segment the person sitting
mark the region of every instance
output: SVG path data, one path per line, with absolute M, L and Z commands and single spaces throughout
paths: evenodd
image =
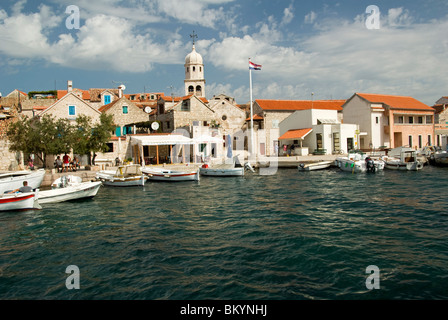
M 20 192 L 21 193 L 26 193 L 33 192 L 33 190 L 29 185 L 28 187 L 28 183 L 29 182 L 25 181 L 23 182 L 23 186 L 15 190 L 10 192 L 11 194 L 14 193 Z
M 79 168 L 80 170 L 80 164 L 78 158 L 77 159 L 76 155 L 71 163 L 71 167 L 72 171 L 76 172 Z
M 61 156 L 57 156 L 57 160 L 56 158 L 54 165 L 57 170 L 58 173 L 62 172 L 63 168 L 63 163 L 60 157 Z

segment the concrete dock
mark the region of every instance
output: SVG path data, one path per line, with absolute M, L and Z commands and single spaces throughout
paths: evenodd
M 279 168 L 297 168 L 300 163 L 313 163 L 323 161 L 333 161 L 341 155 L 321 155 L 317 156 L 312 155 L 308 156 L 273 157 L 258 157 L 256 161 L 251 161 L 252 166 L 256 168 L 263 167 L 276 166 Z M 60 177 L 66 175 L 73 175 L 81 177 L 85 181 L 90 181 L 95 180 L 97 172 L 101 170 L 116 170 L 116 167 L 107 167 L 103 165 L 101 166 L 93 167 L 92 170 L 86 170 L 83 168 L 75 172 L 68 171 L 70 172 L 59 173 L 54 169 L 48 169 L 41 186 L 43 188 L 49 188 L 53 182 Z M 171 170 L 188 171 L 196 170 L 203 164 L 166 164 L 154 167 L 164 167 Z M 246 160 L 243 164 L 248 161 Z

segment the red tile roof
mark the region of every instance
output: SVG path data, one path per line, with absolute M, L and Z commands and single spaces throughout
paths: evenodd
M 85 100 L 90 100 L 90 92 L 86 90 L 77 89 L 73 89 L 73 93 L 80 92 L 82 92 L 82 99 Z M 65 96 L 69 92 L 66 90 L 57 90 L 57 99 L 59 100 Z
M 296 111 L 314 109 L 332 110 L 343 111 L 342 106 L 345 104 L 346 100 L 318 100 L 314 101 L 308 100 L 258 100 L 254 101 L 265 111 Z
M 278 140 L 300 140 L 305 138 L 308 134 L 312 132 L 313 129 L 299 129 L 297 130 L 290 130 L 280 137 Z
M 253 120 L 256 121 L 264 120 L 264 117 L 263 117 L 259 115 L 254 115 Z M 251 119 L 250 117 L 246 119 L 246 121 L 250 121 Z
M 424 110 L 433 111 L 434 109 L 427 105 L 411 97 L 387 95 L 373 94 L 357 93 L 357 95 L 371 103 L 385 104 L 386 105 L 393 109 L 419 110 Z

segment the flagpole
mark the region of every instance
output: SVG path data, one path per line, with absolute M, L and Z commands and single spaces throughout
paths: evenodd
M 253 101 L 252 82 L 252 70 L 250 67 L 250 63 L 251 59 L 249 57 L 249 68 L 250 88 L 250 107 L 251 127 L 251 158 L 254 154 L 255 156 L 254 139 L 254 130 L 253 111 Z

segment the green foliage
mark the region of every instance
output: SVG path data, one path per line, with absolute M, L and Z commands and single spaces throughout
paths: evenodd
M 35 154 L 45 163 L 46 156 L 67 153 L 71 150 L 77 154 L 89 154 L 99 152 L 107 151 L 107 144 L 111 137 L 111 133 L 114 129 L 113 116 L 102 114 L 99 123 L 92 125 L 92 118 L 82 115 L 77 118 L 76 124 L 72 125 L 68 119 L 55 119 L 49 115 L 45 115 L 41 118 L 37 117 L 30 119 L 26 117 L 10 125 L 7 134 L 10 144 L 10 151 L 21 151 L 28 154 Z

